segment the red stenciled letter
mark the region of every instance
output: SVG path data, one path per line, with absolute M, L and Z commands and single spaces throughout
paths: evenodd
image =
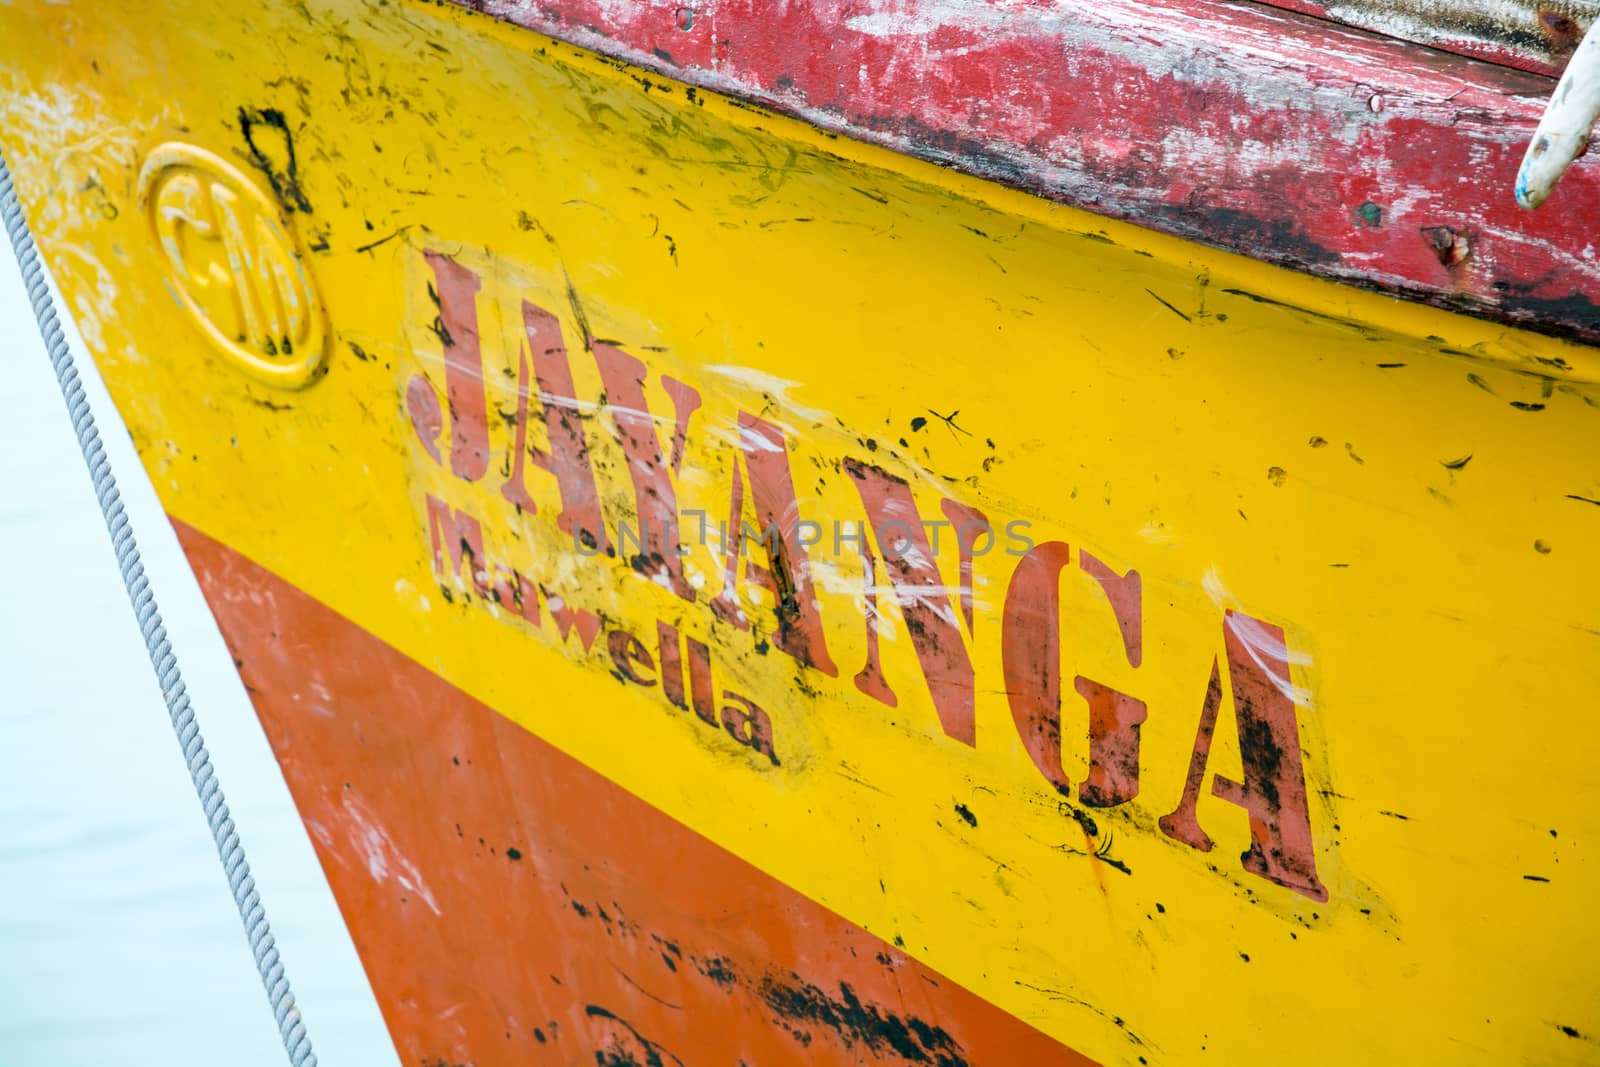
M 1031 549 L 1019 563 L 1007 593 L 1002 636 L 1003 671 L 1014 720 L 1025 747 L 1040 772 L 1058 791 L 1066 792 L 1071 785 L 1062 766 L 1060 588 L 1060 572 L 1069 565 L 1069 547 L 1063 542 L 1045 542 Z M 1090 770 L 1079 796 L 1084 806 L 1108 807 L 1127 802 L 1139 794 L 1140 726 L 1148 716 L 1144 702 L 1082 675 L 1074 679 L 1074 688 L 1087 703 Z M 1117 618 L 1129 664 L 1136 666 L 1141 659 L 1139 581 L 1136 571 L 1121 579 L 1093 557 L 1080 552 L 1080 567 L 1105 588 Z
M 771 722 L 767 713 L 752 701 L 734 692 L 725 690 L 723 694 L 724 700 L 733 702 L 722 706 L 723 725 L 728 734 L 741 744 L 765 755 L 774 767 L 781 764 L 775 752 Z
M 854 458 L 845 458 L 843 467 L 853 478 L 869 520 L 944 732 L 951 738 L 975 746 L 974 671 L 949 594 L 906 481 Z
M 1328 894 L 1317 873 L 1295 707 L 1291 694 L 1285 632 L 1280 627 L 1228 610 L 1224 622 L 1225 644 L 1243 768 L 1242 783 L 1214 775 L 1212 794 L 1244 809 L 1249 815 L 1252 845 L 1241 857 L 1245 869 L 1317 901 L 1327 901 Z M 1213 841 L 1198 824 L 1196 811 L 1221 701 L 1220 672 L 1215 660 L 1179 808 L 1158 821 L 1165 834 L 1205 852 L 1213 848 Z
M 1079 550 L 1079 568 L 1097 581 L 1113 609 L 1123 640 L 1124 650 L 1130 667 L 1138 668 L 1142 660 L 1142 579 L 1138 572 L 1132 570 L 1121 576 L 1088 552 Z
M 426 377 L 420 373 L 412 376 L 406 389 L 406 403 L 408 415 L 418 439 L 429 456 L 436 464 L 442 462 L 438 442 L 443 424 L 443 416 L 436 393 Z
M 490 595 L 481 522 L 465 511 L 456 511 L 447 503 L 428 494 L 426 503 L 435 571 L 442 578 L 459 574 L 464 565 L 468 570 L 468 578 L 481 597 Z
M 643 390 L 646 368 L 643 362 L 608 343 L 595 341 L 592 348 L 628 463 L 635 497 L 640 552 L 630 562 L 635 569 L 651 577 L 662 574 L 666 584 L 679 598 L 692 602 L 696 596 L 683 571 L 683 562 L 679 552 L 679 512 L 675 487 L 663 461 L 660 444 Z M 699 393 L 675 391 L 681 427 L 686 430 L 685 405 L 690 413 L 701 404 Z M 677 463 L 682 463 L 682 440 L 675 436 L 673 452 Z
M 862 669 L 854 676 L 854 683 L 859 690 L 891 708 L 897 706 L 898 699 L 883 672 L 881 659 L 877 583 L 877 564 L 863 531 L 858 531 L 858 541 L 864 564 L 864 614 L 866 649 L 866 661 Z
M 424 255 L 435 276 L 439 316 L 434 327 L 443 347 L 448 408 L 452 430 L 450 461 L 453 475 L 469 482 L 481 479 L 488 469 L 489 455 L 486 399 L 475 297 L 482 284 L 477 274 L 440 253 L 427 251 Z
M 497 575 L 494 587 L 494 595 L 501 607 L 516 614 L 526 621 L 538 625 L 540 621 L 539 596 L 537 587 L 513 568 L 509 573 Z
M 595 552 L 605 549 L 606 536 L 596 485 L 575 393 L 575 388 L 559 320 L 552 314 L 525 301 L 522 306 L 525 333 L 548 435 L 549 453 L 538 449 L 527 442 L 528 370 L 526 359 L 521 361 L 515 440 L 510 474 L 501 491 L 505 498 L 532 513 L 538 510 L 523 481 L 525 456 L 555 477 L 560 488 L 562 511 L 558 519 L 559 528 Z
M 772 642 L 791 657 L 832 677 L 838 673 L 826 646 L 810 573 L 810 560 L 799 537 L 799 509 L 787 453 L 787 444 L 781 429 L 755 416 L 741 411 L 739 425 L 744 471 L 748 476 L 751 499 L 762 533 L 761 545 L 768 558 L 769 568 L 749 560 L 744 572 L 747 579 L 767 589 L 776 601 L 777 629 Z M 743 513 L 744 483 L 737 459 L 734 464 L 730 522 L 725 549 L 724 587 L 712 606 L 718 617 L 743 629 L 750 628 L 737 596 L 738 565 L 743 553 Z
M 601 629 L 601 619 L 592 612 L 569 605 L 562 596 L 551 594 L 547 589 L 541 589 L 547 609 L 555 621 L 562 641 L 567 641 L 573 631 L 577 631 L 584 653 L 589 651 Z
M 686 637 L 689 687 L 692 706 L 697 716 L 714 729 L 719 726 L 712 682 L 710 655 L 708 646 L 692 637 Z
M 1075 680 L 1075 688 L 1090 706 L 1090 767 L 1079 797 L 1086 806 L 1109 807 L 1133 799 L 1140 790 L 1140 726 L 1148 716 L 1144 702 L 1080 675 Z M 1142 579 L 1136 570 L 1120 576 L 1088 552 L 1079 550 L 1079 568 L 1096 581 L 1110 603 L 1120 631 L 1125 655 L 1130 666 L 1137 669 L 1142 661 Z
M 607 645 L 618 675 L 626 680 L 645 687 L 656 686 L 656 679 L 646 674 L 654 670 L 654 663 L 644 644 L 631 634 L 620 629 L 608 633 Z
M 1002 655 L 1004 680 L 1016 728 L 1030 757 L 1043 775 L 1059 792 L 1066 793 L 1071 784 L 1062 767 L 1060 638 L 1059 615 L 1059 573 L 1070 563 L 1069 546 L 1061 542 L 1045 542 L 1034 547 L 1019 562 L 1008 588 L 1002 625 Z
M 657 625 L 661 682 L 664 694 L 670 703 L 681 709 L 687 709 L 679 630 L 665 621 L 658 621 Z

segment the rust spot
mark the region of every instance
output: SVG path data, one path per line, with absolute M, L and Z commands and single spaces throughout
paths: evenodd
M 1464 262 L 1471 255 L 1471 239 L 1468 231 L 1442 225 L 1436 226 L 1422 227 L 1420 231 L 1441 264 L 1446 267 L 1454 267 Z
M 1573 18 L 1559 11 L 1548 8 L 1540 8 L 1537 13 L 1537 21 L 1540 29 L 1550 42 L 1553 51 L 1559 54 L 1572 50 L 1582 37 L 1583 31 Z

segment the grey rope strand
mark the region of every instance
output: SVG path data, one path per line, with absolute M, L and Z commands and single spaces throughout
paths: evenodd
M 292 1067 L 316 1067 L 317 1060 L 296 1004 L 238 835 L 216 777 L 149 582 L 72 355 L 61 328 L 34 241 L 23 216 L 5 160 L 0 153 L 0 215 L 18 261 L 29 299 L 71 418 L 116 555 L 117 561 L 192 779 L 203 808 Z

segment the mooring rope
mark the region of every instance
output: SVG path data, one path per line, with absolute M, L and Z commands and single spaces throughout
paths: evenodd
M 316 1067 L 317 1060 L 295 1001 L 243 848 L 213 768 L 149 582 L 68 343 L 61 328 L 32 235 L 27 227 L 4 156 L 0 153 L 0 215 L 18 261 L 28 296 L 64 399 L 110 535 L 123 580 L 195 788 L 203 808 L 288 1056 L 293 1067 Z

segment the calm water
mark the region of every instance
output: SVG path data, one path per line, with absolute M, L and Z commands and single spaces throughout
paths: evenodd
M 0 238 L 0 577 L 0 947 L 0 1067 L 92 1067 L 157 1064 L 167 1067 L 272 1067 L 287 1063 L 207 829 L 160 699 L 59 394 L 26 305 L 10 247 Z M 119 421 L 86 357 L 79 361 L 165 617 L 321 1061 L 327 1067 L 392 1067 L 398 1063 L 347 932 L 219 636 Z

